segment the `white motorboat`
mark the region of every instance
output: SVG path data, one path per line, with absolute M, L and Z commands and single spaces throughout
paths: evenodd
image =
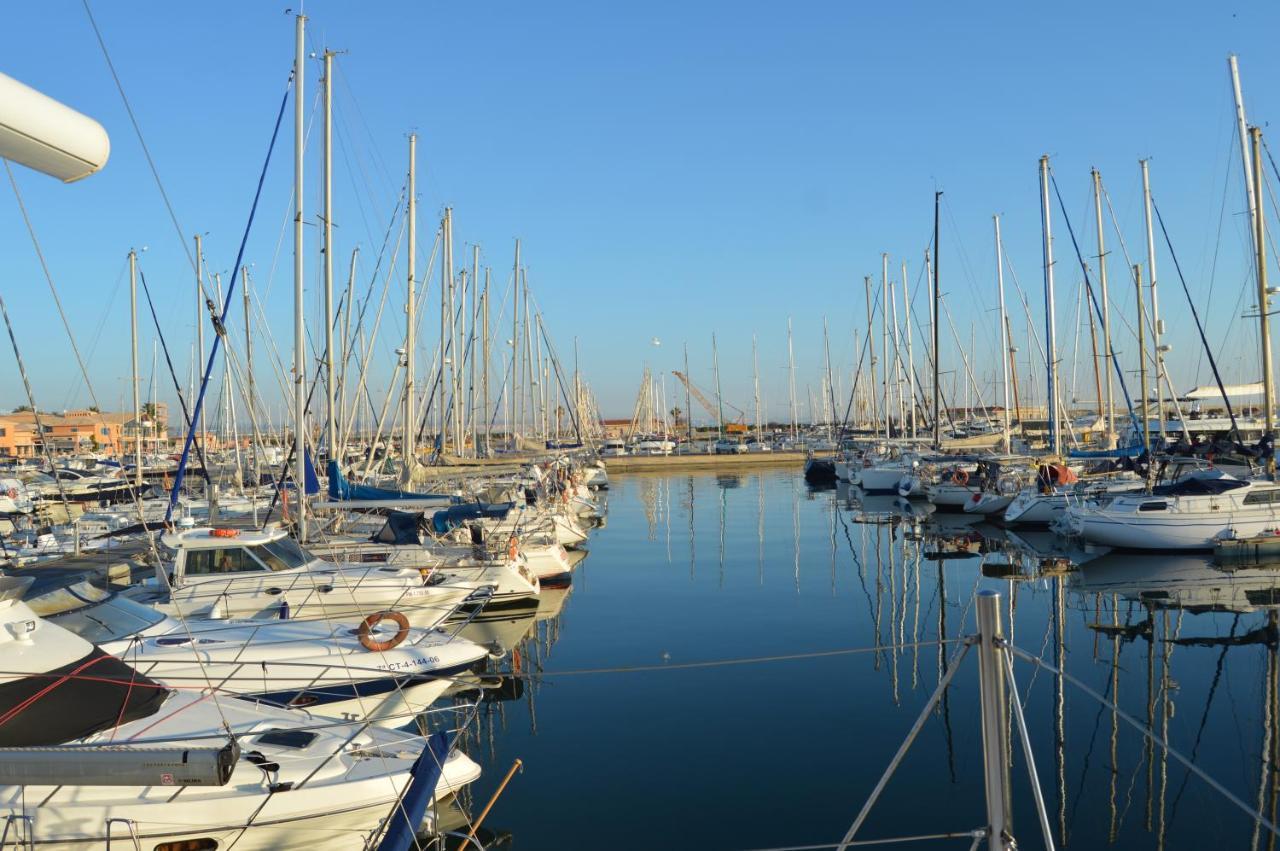
M 318 559 L 278 529 L 247 531 L 204 527 L 165 534 L 160 540 L 167 556 L 157 568 L 158 576 L 123 592 L 144 603 L 188 619 L 265 618 L 325 620 L 331 623 L 353 622 L 380 611 L 395 610 L 406 616 L 413 627 L 432 628 L 450 616 L 463 601 L 475 602 L 488 596 L 492 587 L 463 582 L 446 582 L 442 574 L 392 566 L 347 567 Z
M 1206 469 L 1193 471 L 1171 483 L 1133 492 L 1088 501 L 1067 510 L 1063 526 L 1086 541 L 1125 549 L 1148 550 L 1212 550 L 1218 541 L 1231 538 L 1247 538 L 1273 533 L 1280 525 L 1280 485 L 1274 482 L 1254 479 L 1239 479 L 1221 470 Z
M 0 786 L 0 811 L 6 812 L 12 846 L 68 851 L 124 845 L 160 849 L 211 849 L 343 851 L 374 841 L 406 786 L 426 744 L 422 738 L 349 722 L 339 722 L 223 697 L 209 690 L 169 690 L 65 629 L 42 619 L 19 599 L 29 581 L 0 577 L 0 642 L 7 670 L 0 677 L 0 746 L 23 748 L 73 745 L 87 749 L 110 744 L 113 761 L 133 760 L 145 770 L 143 748 L 217 749 L 216 768 L 208 780 L 156 770 L 154 780 L 117 779 L 111 771 L 92 775 L 98 782 L 85 784 L 82 768 L 65 749 L 59 752 L 70 765 L 66 783 L 28 782 Z M 479 766 L 456 750 L 446 758 L 432 795 L 439 800 L 478 778 Z M 40 775 L 57 773 L 48 750 L 32 759 L 46 761 Z M 6 774 L 12 784 L 18 772 L 11 768 Z
M 458 676 L 489 656 L 485 647 L 443 631 L 398 626 L 393 612 L 365 623 L 329 625 L 312 621 L 190 621 L 186 623 L 99 587 L 82 574 L 63 575 L 61 571 L 38 569 L 26 572 L 36 580 L 24 601 L 39 616 L 125 659 L 145 676 L 179 687 L 211 685 L 227 693 L 283 707 L 302 707 L 328 715 L 401 724 L 429 707 Z

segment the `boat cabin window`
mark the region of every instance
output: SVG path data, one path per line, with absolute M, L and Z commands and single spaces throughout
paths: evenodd
M 255 559 L 243 547 L 227 547 L 225 548 L 193 549 L 186 552 L 185 574 L 189 576 L 198 575 L 214 575 L 263 570 L 264 566 Z
M 1162 501 L 1155 502 L 1145 502 L 1140 505 L 1138 510 L 1143 512 L 1152 511 L 1164 511 L 1168 508 L 1166 502 Z
M 254 547 L 253 552 L 270 569 L 275 571 L 291 569 L 307 564 L 312 559 L 293 539 L 286 537 Z
M 1255 490 L 1245 496 L 1244 505 L 1270 504 L 1280 503 L 1280 489 L 1274 488 L 1263 490 Z

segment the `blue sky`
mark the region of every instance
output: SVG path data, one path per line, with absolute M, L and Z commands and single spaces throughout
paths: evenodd
M 508 280 L 514 237 L 522 237 L 530 281 L 560 353 L 568 361 L 576 336 L 585 372 L 607 416 L 628 414 L 646 361 L 656 373 L 681 368 L 681 343 L 688 341 L 693 380 L 710 389 L 710 336 L 717 333 L 725 397 L 750 409 L 752 333 L 759 336 L 761 380 L 770 415 L 786 416 L 786 317 L 793 316 L 800 402 L 822 381 L 822 317 L 830 322 L 833 360 L 846 390 L 855 359 L 852 332 L 866 325 L 862 276 L 879 275 L 881 251 L 915 283 L 931 232 L 934 188 L 943 189 L 942 278 L 949 310 L 976 373 L 989 378 L 997 361 L 991 214 L 1003 213 L 1006 248 L 1038 325 L 1043 311 L 1037 160 L 1049 153 L 1078 237 L 1093 254 L 1089 168 L 1101 169 L 1134 262 L 1145 253 L 1137 159 L 1150 156 L 1154 193 L 1229 380 L 1256 380 L 1256 328 L 1238 316 L 1251 304 L 1239 164 L 1225 58 L 1238 52 L 1251 122 L 1267 122 L 1280 63 L 1272 45 L 1280 10 L 1265 4 L 932 4 L 806 3 L 488 4 L 308 2 L 310 47 L 342 49 L 335 109 L 338 280 L 353 246 L 362 248 L 359 287 L 366 286 L 406 165 L 408 132 L 419 132 L 420 231 L 424 256 L 444 205 L 453 206 L 458 263 L 479 243 L 501 292 Z M 3 71 L 99 119 L 112 135 L 112 159 L 103 174 L 67 187 L 19 168 L 17 178 L 102 403 L 114 408 L 127 389 L 128 333 L 124 257 L 130 246 L 149 247 L 141 259 L 184 383 L 192 335 L 191 272 L 81 5 L 61 1 L 12 6 L 3 35 Z M 213 5 L 97 1 L 92 7 L 186 235 L 206 233 L 210 269 L 230 268 L 293 54 L 293 21 L 284 4 L 229 2 Z M 7 180 L 0 203 L 0 281 L 42 406 L 54 409 L 88 402 Z M 290 112 L 273 162 L 247 255 L 283 358 L 291 346 L 290 236 L 281 243 L 292 177 Z M 1157 261 L 1175 387 L 1209 381 L 1169 254 L 1162 244 Z M 1071 362 L 1080 277 L 1063 220 L 1054 204 L 1060 347 Z M 1134 308 L 1114 232 L 1109 232 L 1114 304 L 1132 322 Z M 8 348 L 0 356 L 0 409 L 26 402 Z M 319 127 L 308 144 L 307 208 L 312 222 L 319 207 Z M 313 315 L 318 296 L 318 229 L 310 226 L 307 280 Z M 396 340 L 383 333 L 373 385 L 383 389 Z M 403 278 L 398 272 L 385 322 L 399 324 Z M 1089 395 L 1084 362 L 1061 367 Z M 944 331 L 944 369 L 955 369 L 958 348 Z M 311 115 L 320 67 L 311 63 L 306 106 Z M 144 316 L 143 359 L 149 374 L 153 335 Z M 1133 338 L 1118 328 L 1115 347 L 1133 357 Z M 428 320 L 420 363 L 429 361 L 435 326 Z M 927 305 L 920 290 L 913 308 L 923 321 Z

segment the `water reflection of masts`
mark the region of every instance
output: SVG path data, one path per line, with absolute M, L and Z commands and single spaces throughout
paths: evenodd
M 889 635 L 891 662 L 891 678 L 893 698 L 895 705 L 900 705 L 900 700 L 898 671 L 899 649 L 900 640 L 896 635 L 898 620 L 898 595 L 896 561 L 894 543 L 894 528 L 890 525 L 887 529 L 890 538 L 888 550 L 889 564 L 890 630 Z
M 667 477 L 663 477 L 662 482 L 664 512 L 664 522 L 666 537 L 666 547 L 668 563 L 672 564 L 671 533 L 671 479 Z
M 691 476 L 687 480 L 687 490 L 688 496 L 687 505 L 689 540 L 689 556 L 690 578 L 693 579 L 695 575 L 696 558 L 694 510 L 695 496 L 694 482 Z
M 829 506 L 829 516 L 830 571 L 831 593 L 833 597 L 836 595 L 836 560 L 837 548 L 836 525 L 836 516 L 838 509 L 834 502 Z
M 720 501 L 719 524 L 719 586 L 723 588 L 724 580 L 726 532 L 727 489 L 723 487 L 719 488 Z
M 877 649 L 875 656 L 875 669 L 878 670 L 882 660 L 882 649 L 883 644 L 881 631 L 882 625 L 883 591 L 883 558 L 882 525 L 877 523 L 875 527 L 875 562 L 876 566 L 875 577 L 875 605 L 873 619 L 873 624 L 875 635 L 875 641 L 874 645 Z
M 639 494 L 647 526 L 647 540 L 652 541 L 656 540 L 657 508 L 657 489 L 660 485 L 658 478 L 642 477 L 639 483 Z
M 1118 693 L 1120 677 L 1120 655 L 1123 644 L 1119 623 L 1117 595 L 1111 594 L 1112 655 L 1111 676 L 1111 695 L 1110 784 L 1109 798 L 1110 820 L 1109 841 L 1114 844 L 1118 834 L 1118 821 L 1117 798 L 1119 771 L 1118 766 L 1118 707 L 1121 699 Z
M 948 666 L 946 651 L 948 637 L 946 621 L 947 602 L 944 563 L 941 558 L 935 560 L 938 588 L 938 657 L 938 671 L 939 681 L 947 675 Z M 949 710 L 949 688 L 943 692 L 940 703 L 944 726 L 949 776 L 952 783 L 956 783 L 956 778 L 952 731 Z
M 1161 698 L 1161 735 L 1164 741 L 1168 741 L 1169 720 L 1173 712 L 1171 691 L 1172 679 L 1170 674 L 1171 654 L 1181 626 L 1183 610 L 1178 611 L 1177 626 L 1174 631 L 1173 640 L 1170 640 L 1170 614 L 1167 609 L 1162 612 L 1162 629 L 1165 640 L 1162 647 Z M 1160 784 L 1158 818 L 1157 847 L 1163 851 L 1166 834 L 1166 804 L 1168 785 L 1168 748 L 1160 748 Z
M 758 582 L 763 587 L 764 573 L 765 511 L 765 478 L 763 474 L 757 474 L 758 495 L 757 541 Z
M 1261 768 L 1257 802 L 1257 809 L 1260 813 L 1269 808 L 1269 816 L 1274 824 L 1277 814 L 1277 805 L 1280 800 L 1280 731 L 1277 727 L 1277 702 L 1280 698 L 1280 660 L 1277 655 L 1280 644 L 1275 638 L 1280 614 L 1275 608 L 1267 612 L 1269 639 L 1267 643 L 1266 680 L 1263 691 L 1263 739 L 1260 751 Z M 1254 851 L 1259 847 L 1261 823 L 1255 821 L 1250 848 Z M 1272 851 L 1276 848 L 1276 834 L 1269 833 L 1267 850 Z
M 904 533 L 904 546 L 911 546 L 914 554 L 913 567 L 915 603 L 913 615 L 912 650 L 913 655 L 912 678 L 912 689 L 918 688 L 919 672 L 919 644 L 921 640 L 920 627 L 920 608 L 921 596 L 920 592 L 921 552 L 921 546 L 919 541 L 911 542 Z
M 792 492 L 793 546 L 793 556 L 794 564 L 793 568 L 795 589 L 798 595 L 800 590 L 800 548 L 799 525 L 799 493 L 793 485 Z
M 1068 842 L 1066 812 L 1065 759 L 1064 687 L 1065 651 L 1063 614 L 1064 608 L 1063 579 L 1056 576 L 1052 581 L 1053 596 L 1052 627 L 1054 637 L 1053 648 L 1054 665 L 1058 672 L 1054 677 L 1054 721 L 1055 765 L 1057 776 L 1059 834 L 1061 843 L 1065 846 Z

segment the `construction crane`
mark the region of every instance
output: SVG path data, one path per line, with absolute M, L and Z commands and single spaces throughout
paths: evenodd
M 683 372 L 673 370 L 672 374 L 682 382 L 688 390 L 690 394 L 709 414 L 716 422 L 720 422 L 720 414 L 716 407 L 692 382 Z M 733 405 L 722 401 L 722 405 L 737 413 L 737 417 L 732 423 L 720 423 L 726 433 L 735 434 L 742 434 L 747 433 L 748 429 L 745 423 L 745 412 Z

